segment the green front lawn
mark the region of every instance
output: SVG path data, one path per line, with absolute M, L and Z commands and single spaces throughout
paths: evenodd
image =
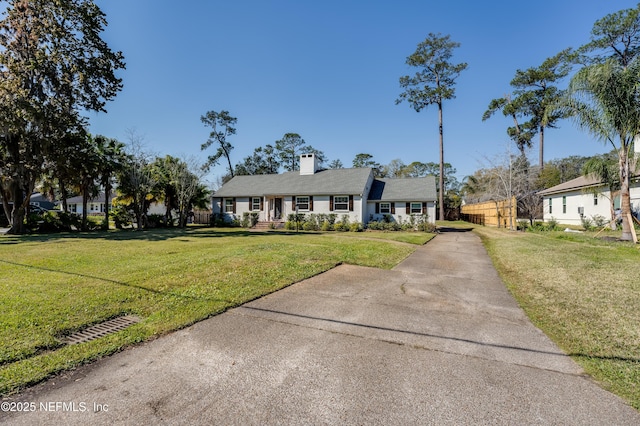
M 255 233 L 238 230 L 203 228 L 190 228 L 186 231 L 173 230 L 32 236 L 0 236 L 0 375 L 0 395 L 6 395 L 58 372 L 115 352 L 126 346 L 181 328 L 344 263 L 391 269 L 418 246 L 399 242 L 426 243 L 433 235 L 420 233 L 283 233 L 279 232 Z M 66 346 L 61 343 L 62 337 L 91 325 L 125 314 L 137 314 L 143 321 L 122 331 L 87 343 Z

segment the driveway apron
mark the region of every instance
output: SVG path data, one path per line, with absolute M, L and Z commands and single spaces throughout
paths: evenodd
M 37 386 L 10 400 L 36 404 L 35 411 L 23 413 L 0 413 L 0 421 L 18 425 L 45 424 L 439 424 L 575 424 L 640 425 L 640 414 L 615 396 L 597 386 L 581 369 L 528 320 L 499 278 L 478 237 L 470 232 L 443 232 L 391 270 L 344 265 L 180 331 L 126 351 Z

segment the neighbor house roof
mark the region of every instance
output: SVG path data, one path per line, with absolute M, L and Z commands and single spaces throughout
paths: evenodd
M 602 185 L 601 181 L 597 179 L 591 177 L 585 176 L 581 176 L 571 180 L 552 187 L 538 192 L 538 194 L 543 196 L 572 191 L 580 190 L 589 187 L 598 186 Z
M 299 171 L 287 172 L 283 174 L 236 176 L 222 186 L 213 196 L 218 197 L 234 197 L 280 195 L 305 195 L 350 194 L 362 194 L 365 188 L 372 170 L 368 168 L 351 168 L 347 169 L 336 169 L 322 170 L 309 175 L 300 175 Z
M 88 199 L 89 204 L 90 203 L 104 203 L 105 201 L 105 193 L 101 192 L 96 197 Z M 81 196 L 77 196 L 66 199 L 67 204 L 79 204 L 83 202 L 83 197 L 80 195 Z M 111 201 L 112 200 L 116 197 L 112 194 L 110 197 Z M 63 202 L 59 201 L 55 203 L 57 204 L 61 204 Z
M 369 196 L 369 201 L 432 201 L 437 199 L 435 179 L 433 175 L 421 178 L 400 178 L 396 179 L 388 178 L 375 179 L 372 186 Z

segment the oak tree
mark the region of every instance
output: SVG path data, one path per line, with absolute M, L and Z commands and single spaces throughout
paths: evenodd
M 14 202 L 11 233 L 22 233 L 24 215 L 36 180 L 42 175 L 45 162 L 57 154 L 57 146 L 69 133 L 82 134 L 86 123 L 81 111 L 105 111 L 105 103 L 114 97 L 122 88 L 122 81 L 114 73 L 125 66 L 121 52 L 113 52 L 100 36 L 107 24 L 104 14 L 92 0 L 31 1 L 27 0 L 8 0 L 4 17 L 0 22 L 0 173 L 3 183 L 3 198 L 9 197 Z

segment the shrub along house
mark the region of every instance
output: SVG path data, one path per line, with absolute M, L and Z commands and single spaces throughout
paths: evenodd
M 435 213 L 436 193 L 434 177 L 395 179 L 374 179 L 372 168 L 356 168 L 320 170 L 315 154 L 301 154 L 300 170 L 280 174 L 262 175 L 236 176 L 222 186 L 214 195 L 212 208 L 214 214 L 219 214 L 229 221 L 241 219 L 244 213 L 257 213 L 259 222 L 284 222 L 290 213 L 319 214 L 336 214 L 339 220 L 346 214 L 351 222 L 359 222 L 365 224 L 372 220 L 382 220 L 386 214 L 389 220 L 401 221 L 411 215 L 427 215 L 428 222 L 435 223 Z

